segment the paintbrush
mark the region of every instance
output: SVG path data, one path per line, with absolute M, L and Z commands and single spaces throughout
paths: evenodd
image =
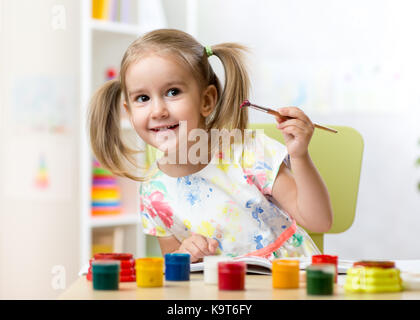
M 267 108 L 250 103 L 247 99 L 240 106 L 240 108 L 245 107 L 250 107 L 257 110 L 273 115 L 281 119 L 282 120 L 294 119 L 293 117 L 285 116 L 280 115 L 277 111 Z M 337 133 L 338 131 L 334 129 L 330 128 L 317 124 L 314 123 L 315 128 L 317 128 L 325 130 L 330 132 Z

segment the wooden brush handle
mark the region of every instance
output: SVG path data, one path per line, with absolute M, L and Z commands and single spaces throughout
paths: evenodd
M 268 113 L 277 117 L 281 119 L 282 120 L 295 119 L 292 117 L 284 116 L 280 115 L 277 111 L 271 109 L 267 111 Z M 334 129 L 330 128 L 314 123 L 315 128 L 318 128 L 327 131 L 335 133 L 338 133 L 338 131 Z
M 315 128 L 317 128 L 327 131 L 335 133 L 338 133 L 338 131 L 334 129 L 327 127 L 314 123 Z

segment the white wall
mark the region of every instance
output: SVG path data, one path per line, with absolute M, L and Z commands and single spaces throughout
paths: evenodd
M 1 24 L 0 97 L 1 104 L 0 153 L 0 299 L 41 299 L 54 298 L 76 279 L 79 265 L 79 196 L 77 188 L 78 152 L 79 118 L 79 2 L 72 0 L 45 0 L 41 1 L 25 0 L 1 0 Z M 44 157 L 49 179 L 48 187 L 44 189 L 34 185 L 40 164 L 40 157 Z
M 325 251 L 349 259 L 365 259 L 372 258 L 407 259 L 420 257 L 420 246 L 416 237 L 420 231 L 420 195 L 416 186 L 420 178 L 420 169 L 413 165 L 420 152 L 417 142 L 420 137 L 420 78 L 420 46 L 416 40 L 420 24 L 416 14 L 420 10 L 418 1 L 377 0 L 371 1 L 293 0 L 199 0 L 197 4 L 197 39 L 204 45 L 234 41 L 248 45 L 252 51 L 249 59 L 253 86 L 251 98 L 260 105 L 299 105 L 315 122 L 352 126 L 361 132 L 365 140 L 365 152 L 363 161 L 356 218 L 352 227 L 341 235 L 326 235 Z M 169 27 L 184 28 L 179 21 L 185 13 L 179 14 L 166 5 Z M 272 121 L 269 116 L 251 111 L 251 122 Z M 220 75 L 220 65 L 216 58 L 210 58 Z

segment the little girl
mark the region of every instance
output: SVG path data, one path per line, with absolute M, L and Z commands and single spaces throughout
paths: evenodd
M 320 252 L 308 235 L 299 225 L 313 232 L 327 232 L 332 224 L 332 211 L 328 191 L 308 153 L 308 147 L 314 128 L 312 121 L 297 107 L 287 107 L 276 110 L 282 115 L 294 118 L 284 121 L 277 119 L 277 128 L 283 133 L 286 146 L 256 131 L 247 131 L 248 117 L 247 108 L 241 109 L 240 104 L 248 98 L 249 84 L 248 76 L 243 60 L 244 47 L 238 44 L 228 43 L 204 47 L 188 34 L 178 30 L 162 29 L 147 33 L 130 45 L 121 61 L 120 78 L 108 81 L 95 94 L 90 105 L 90 138 L 94 153 L 101 164 L 116 174 L 140 181 L 140 205 L 144 232 L 158 237 L 162 254 L 173 252 L 190 253 L 192 262 L 200 261 L 206 255 L 222 254 L 232 256 L 253 255 L 267 258 L 309 256 Z M 163 152 L 161 156 L 139 175 L 134 175 L 129 168 L 130 163 L 138 168 L 134 155 L 136 151 L 128 148 L 122 141 L 120 135 L 120 105 L 121 101 L 128 113 L 132 126 L 143 141 Z M 219 80 L 208 61 L 211 55 L 217 56 L 223 64 L 225 75 L 224 86 Z M 233 131 L 243 135 L 232 143 L 229 133 Z M 201 139 L 197 142 L 189 138 L 195 134 Z M 220 143 L 228 135 L 228 143 Z M 212 132 L 221 132 L 216 139 Z M 175 155 L 172 160 L 168 162 L 168 155 Z M 194 156 L 200 151 L 199 162 Z

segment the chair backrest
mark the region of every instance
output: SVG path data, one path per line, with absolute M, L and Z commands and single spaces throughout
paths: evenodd
M 353 223 L 355 216 L 360 176 L 364 145 L 362 136 L 355 129 L 345 126 L 329 126 L 338 130 L 337 134 L 318 129 L 315 130 L 309 146 L 309 152 L 312 159 L 327 186 L 332 204 L 333 213 L 334 213 L 333 225 L 328 233 L 341 233 L 348 229 Z M 258 123 L 253 123 L 247 127 L 251 129 L 263 129 L 265 134 L 270 137 L 284 143 L 284 139 L 280 130 L 276 128 L 276 124 Z M 324 234 L 317 234 L 308 232 L 321 251 L 323 251 L 323 246 Z

